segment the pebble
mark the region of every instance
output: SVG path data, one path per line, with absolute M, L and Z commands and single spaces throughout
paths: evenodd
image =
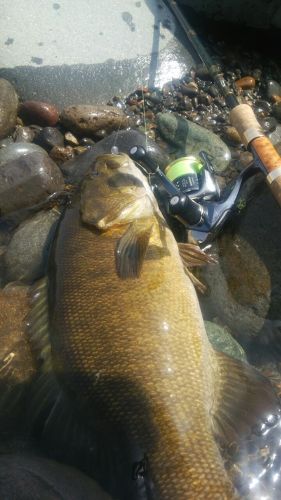
M 281 122 L 281 101 L 276 103 L 273 106 L 272 111 L 272 115 L 280 122 Z
M 14 133 L 14 138 L 15 142 L 32 142 L 35 136 L 35 132 L 29 127 L 18 125 Z
M 185 155 L 193 155 L 198 156 L 202 149 L 214 157 L 214 166 L 216 171 L 221 171 L 225 170 L 231 158 L 231 155 L 229 149 L 223 141 L 216 135 L 212 132 L 193 122 L 173 113 L 159 113 L 156 118 L 159 130 L 164 139 L 178 148 L 178 154 Z
M 54 146 L 51 150 L 49 154 L 50 157 L 59 165 L 60 165 L 75 157 L 75 153 L 74 152 L 73 147 L 69 146 L 64 147 L 58 146 Z
M 78 140 L 71 132 L 66 132 L 64 136 L 66 142 L 71 146 L 77 146 L 79 145 L 79 141 Z
M 217 87 L 215 87 L 217 86 L 213 84 L 211 85 L 210 86 L 208 90 L 209 93 L 213 98 L 218 97 L 220 96 L 219 91 Z
M 207 69 L 205 65 L 201 65 L 201 64 L 196 67 L 196 71 L 195 73 L 197 78 L 200 78 L 201 80 L 208 81 L 212 80 L 212 78 L 210 74 L 208 69 Z
M 18 105 L 18 97 L 16 92 L 14 88 L 10 82 L 4 79 L 0 78 L 0 139 L 4 138 L 12 132 L 16 124 Z
M 231 126 L 226 126 L 224 129 L 224 139 L 232 145 L 237 145 L 242 143 L 240 136 L 235 127 Z
M 61 170 L 67 178 L 68 182 L 77 183 L 79 182 L 90 168 L 97 157 L 98 156 L 105 153 L 110 153 L 113 146 L 117 147 L 119 151 L 129 154 L 130 148 L 136 145 L 146 148 L 151 158 L 163 169 L 167 166 L 170 161 L 169 157 L 162 148 L 157 145 L 157 143 L 151 140 L 138 130 L 131 129 L 129 130 L 114 132 L 106 138 L 98 142 L 93 148 L 89 148 L 86 152 L 80 155 L 76 158 L 67 162 L 61 166 Z
M 12 138 L 13 137 L 9 137 L 5 138 L 1 140 L 0 141 L 0 149 L 4 148 L 13 143 L 14 142 Z
M 281 87 L 279 83 L 277 81 L 273 80 L 269 80 L 267 83 L 266 88 L 266 93 L 267 97 L 269 100 L 273 100 L 273 96 L 280 96 L 281 98 Z
M 125 128 L 129 126 L 130 120 L 121 109 L 110 106 L 79 105 L 75 106 L 70 106 L 64 109 L 61 114 L 61 123 L 72 132 L 81 135 L 87 134 L 88 135 L 95 135 L 99 130 L 104 130 L 108 133 L 116 129 Z
M 182 84 L 180 87 L 181 92 L 191 98 L 195 97 L 198 95 L 199 91 L 198 86 L 195 82 L 192 81 L 186 84 Z
M 84 137 L 80 139 L 80 145 L 88 147 L 91 147 L 95 145 L 95 141 L 93 139 L 86 137 Z
M 265 133 L 269 133 L 274 131 L 276 128 L 278 123 L 276 119 L 273 117 L 267 117 L 260 120 L 260 123 Z
M 21 209 L 31 207 L 47 199 L 50 194 L 63 190 L 64 186 L 63 178 L 59 168 L 47 154 L 36 151 L 19 157 L 13 160 L 8 161 L 0 166 L 0 216 L 4 215 Z M 4 152 L 9 148 L 4 148 L 0 153 Z
M 246 355 L 243 349 L 230 333 L 227 327 L 223 327 L 213 322 L 209 321 L 204 321 L 205 326 L 208 338 L 214 348 L 215 349 L 228 355 L 236 359 L 243 361 L 247 361 Z
M 42 127 L 51 126 L 51 127 L 56 125 L 59 119 L 59 113 L 57 109 L 54 105 L 48 103 L 32 100 L 22 102 L 19 109 L 19 115 L 23 120 L 25 124 L 36 124 L 42 126 Z
M 10 161 L 16 160 L 24 156 L 34 153 L 39 153 L 47 155 L 44 149 L 37 145 L 32 143 L 22 142 L 18 142 L 14 143 L 8 144 L 6 148 L 0 149 L 0 166 Z
M 281 102 L 281 96 L 277 95 L 273 95 L 272 97 L 272 101 L 275 103 L 277 103 Z
M 250 90 L 255 88 L 256 82 L 254 78 L 250 76 L 247 76 L 235 81 L 236 86 L 241 89 L 244 90 Z
M 56 225 L 60 215 L 57 208 L 49 211 L 42 211 L 21 223 L 15 231 L 11 239 L 4 257 L 6 273 L 6 281 L 20 281 L 26 284 L 30 284 L 44 275 L 46 260 L 49 246 L 53 238 Z
M 50 151 L 54 146 L 58 146 L 63 147 L 64 145 L 64 137 L 62 133 L 56 128 L 52 127 L 44 127 L 38 134 L 34 140 L 35 143 L 40 146 L 47 151 Z

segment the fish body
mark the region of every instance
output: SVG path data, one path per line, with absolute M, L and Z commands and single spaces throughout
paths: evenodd
M 96 174 L 86 181 L 79 201 L 68 208 L 60 225 L 52 255 L 49 277 L 49 314 L 52 363 L 58 379 L 73 403 L 86 417 L 97 432 L 106 435 L 108 429 L 125 434 L 147 461 L 147 473 L 153 486 L 153 497 L 157 500 L 234 499 L 236 494 L 226 472 L 214 434 L 216 428 L 222 428 L 225 434 L 236 437 L 231 415 L 226 425 L 216 414 L 225 406 L 222 391 L 226 386 L 230 392 L 225 398 L 226 414 L 237 411 L 239 387 L 236 392 L 236 376 L 242 388 L 243 398 L 247 398 L 247 386 L 250 368 L 245 365 L 241 382 L 239 362 L 214 351 L 208 340 L 195 290 L 184 270 L 175 239 L 162 217 L 144 176 L 126 155 L 107 155 L 97 161 Z M 259 376 L 253 375 L 251 394 L 257 392 L 256 384 L 267 409 L 275 406 L 275 399 L 269 386 L 261 390 Z M 248 403 L 257 409 L 250 394 Z

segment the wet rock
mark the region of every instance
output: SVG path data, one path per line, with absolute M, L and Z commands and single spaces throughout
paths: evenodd
M 237 145 L 242 143 L 241 139 L 238 132 L 237 132 L 236 128 L 231 126 L 228 126 L 224 128 L 224 137 L 226 141 L 232 145 Z
M 137 130 L 132 129 L 124 131 L 114 132 L 108 137 L 99 142 L 92 148 L 88 148 L 88 151 L 76 158 L 67 162 L 60 167 L 70 183 L 76 183 L 81 181 L 83 177 L 93 164 L 98 155 L 105 153 L 110 153 L 113 146 L 117 147 L 119 151 L 129 154 L 130 148 L 136 145 L 144 147 L 147 151 L 151 158 L 159 164 L 160 168 L 164 169 L 170 161 L 169 156 L 153 141 L 148 138 L 142 133 Z
M 103 129 L 107 132 L 110 132 L 116 129 L 128 127 L 130 122 L 128 117 L 124 113 L 123 111 L 118 108 L 110 106 L 79 105 L 78 105 L 74 106 L 70 106 L 64 109 L 61 114 L 61 121 L 65 127 L 69 129 L 73 132 L 82 135 L 86 134 L 91 135 L 96 134 L 99 130 Z
M 95 141 L 93 141 L 93 139 L 86 137 L 82 137 L 80 141 L 80 145 L 88 147 L 91 147 L 95 145 Z
M 275 118 L 280 122 L 281 122 L 281 102 L 278 102 L 274 104 L 272 109 L 272 113 Z
M 250 76 L 247 76 L 235 81 L 236 86 L 241 89 L 244 90 L 250 90 L 255 88 L 256 83 L 254 78 Z
M 64 186 L 64 182 L 60 170 L 47 154 L 35 151 L 35 152 L 19 157 L 0 165 L 0 215 L 2 216 L 17 210 L 33 206 L 47 199 L 49 195 L 62 190 Z M 6 148 L 2 151 L 4 152 L 9 148 Z
M 22 143 L 19 142 L 15 143 L 11 143 L 6 147 L 0 150 L 0 166 L 10 161 L 13 161 L 24 156 L 34 153 L 39 153 L 44 155 L 48 155 L 47 154 L 44 149 L 32 143 L 28 143 L 24 142 Z
M 253 154 L 247 151 L 242 151 L 239 157 L 239 159 L 243 167 L 246 167 L 250 165 L 253 161 Z
M 199 92 L 198 85 L 194 82 L 193 81 L 186 84 L 182 84 L 180 88 L 181 92 L 191 98 L 192 98 L 197 96 Z
M 56 224 L 60 215 L 56 208 L 50 211 L 42 211 L 20 224 L 13 235 L 4 257 L 6 272 L 6 281 L 20 281 L 29 284 L 43 276 L 45 269 L 46 259 L 49 246 L 53 238 Z
M 267 117 L 260 120 L 260 123 L 265 133 L 269 133 L 274 131 L 276 129 L 277 125 L 277 120 L 273 117 Z
M 18 107 L 18 97 L 14 88 L 9 81 L 4 79 L 0 78 L 0 139 L 6 137 L 14 128 L 16 124 L 17 113 Z
M 102 490 L 100 486 L 92 479 L 73 467 L 51 460 L 44 458 L 40 455 L 21 451 L 20 453 L 8 454 L 1 454 L 0 461 L 0 475 L 1 479 L 0 488 L 0 495 L 3 500 L 28 500 L 59 500 L 83 500 L 111 500 L 110 496 Z
M 218 89 L 215 84 L 214 86 L 213 84 L 211 85 L 210 86 L 208 90 L 209 94 L 214 98 L 219 97 L 219 93 Z
M 15 142 L 32 142 L 35 136 L 35 132 L 30 127 L 18 126 L 17 126 L 14 134 L 14 138 Z
M 207 81 L 212 80 L 212 78 L 209 72 L 209 71 L 205 65 L 198 65 L 196 68 L 196 77 L 201 79 L 202 80 Z
M 159 113 L 156 118 L 159 130 L 164 139 L 178 148 L 178 154 L 183 155 L 198 155 L 203 150 L 210 154 L 214 159 L 214 166 L 217 171 L 224 171 L 230 161 L 231 155 L 229 149 L 220 138 L 210 131 L 202 127 L 201 126 L 173 113 Z
M 215 349 L 226 354 L 242 361 L 247 361 L 246 355 L 243 349 L 240 345 L 232 336 L 227 328 L 210 321 L 204 321 L 205 326 L 208 338 L 214 348 Z
M 273 96 L 281 96 L 281 87 L 278 82 L 277 82 L 274 80 L 269 80 L 267 83 L 266 92 L 267 98 L 270 100 L 272 100 Z
M 66 142 L 71 146 L 75 146 L 74 147 L 79 145 L 79 141 L 77 139 L 71 132 L 67 132 L 64 137 Z
M 73 147 L 69 146 L 64 147 L 58 146 L 56 146 L 51 149 L 49 156 L 59 165 L 60 165 L 75 157 L 75 153 L 74 152 Z
M 39 133 L 34 140 L 35 143 L 43 148 L 47 151 L 50 151 L 53 147 L 58 146 L 63 147 L 64 145 L 64 137 L 62 133 L 56 128 L 52 127 L 44 127 Z
M 255 339 L 263 343 L 281 342 L 281 285 L 281 263 L 280 259 L 281 247 L 280 229 L 281 221 L 281 212 L 268 187 L 262 179 L 251 195 L 251 200 L 237 217 L 232 221 L 232 226 L 225 230 L 213 247 L 218 257 L 218 263 L 203 270 L 203 274 L 209 288 L 209 296 L 202 299 L 202 305 L 210 313 L 211 317 L 217 316 L 237 337 L 246 342 Z
M 23 120 L 25 124 L 36 124 L 44 127 L 49 126 L 55 126 L 59 119 L 59 114 L 57 109 L 54 105 L 39 101 L 35 101 L 32 100 L 21 103 L 19 110 L 19 115 Z
M 0 140 L 0 149 L 4 148 L 13 143 L 14 142 L 12 138 L 13 137 L 7 137 L 7 138 Z
M 1 441 L 3 444 L 3 437 L 9 440 L 10 433 L 19 432 L 19 428 L 23 425 L 23 416 L 25 400 L 29 386 L 36 373 L 35 361 L 31 351 L 30 345 L 25 334 L 26 326 L 26 317 L 29 311 L 29 306 L 28 287 L 12 283 L 0 291 L 0 364 L 1 368 L 0 377 L 1 395 L 4 399 L 6 389 L 9 396 L 4 405 L 1 405 L 0 419 L 1 427 Z

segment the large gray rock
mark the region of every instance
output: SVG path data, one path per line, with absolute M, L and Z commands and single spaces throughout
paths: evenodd
M 15 142 L 17 143 L 12 143 L 0 149 L 0 167 L 10 161 L 16 160 L 21 157 L 36 152 L 44 154 L 47 154 L 44 149 L 37 145 L 32 143 L 24 142 Z
M 64 186 L 64 181 L 61 172 L 55 163 L 46 154 L 36 151 L 35 152 L 22 156 L 1 165 L 0 166 L 0 217 L 23 208 L 31 207 L 47 199 L 49 195 L 62 190 Z M 4 153 L 9 147 L 3 150 Z M 27 142 L 26 146 L 31 146 Z
M 200 152 L 204 150 L 213 157 L 213 163 L 216 170 L 218 172 L 224 171 L 228 165 L 231 158 L 231 154 L 225 143 L 216 135 L 212 132 L 193 122 L 173 113 L 166 112 L 157 114 L 157 123 L 160 132 L 164 139 L 178 148 L 178 154 L 182 156 L 185 155 L 191 155 L 198 156 Z
M 9 81 L 4 79 L 0 78 L 0 139 L 6 137 L 14 128 L 16 123 L 18 104 L 18 97 L 14 88 Z
M 280 343 L 281 339 L 281 263 L 280 259 L 281 249 L 281 209 L 274 199 L 268 187 L 263 182 L 257 188 L 252 199 L 237 218 L 213 245 L 213 251 L 217 255 L 218 263 L 206 267 L 202 273 L 210 291 L 208 296 L 202 299 L 202 305 L 208 317 L 218 317 L 220 321 L 227 325 L 238 338 L 244 341 L 250 341 L 254 339 L 267 343 L 274 340 Z
M 52 240 L 58 219 L 60 214 L 56 209 L 49 211 L 43 211 L 38 213 L 29 219 L 20 224 L 13 235 L 4 256 L 5 270 L 6 281 L 21 281 L 28 284 L 40 278 L 44 273 L 47 253 Z
M 170 162 L 168 155 L 153 141 L 148 138 L 142 132 L 132 129 L 130 130 L 114 132 L 108 137 L 100 141 L 93 147 L 88 150 L 77 157 L 66 162 L 61 167 L 61 169 L 67 178 L 67 180 L 73 183 L 80 182 L 83 177 L 91 167 L 98 156 L 105 153 L 110 153 L 113 146 L 115 146 L 121 152 L 129 154 L 130 148 L 136 145 L 146 148 L 149 155 L 162 169 Z

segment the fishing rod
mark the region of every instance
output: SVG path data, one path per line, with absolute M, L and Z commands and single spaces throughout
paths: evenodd
M 196 33 L 178 6 L 176 0 L 165 0 L 168 6 L 181 26 L 190 44 L 202 63 L 209 72 L 220 92 L 224 96 L 226 103 L 230 109 L 230 121 L 237 130 L 242 141 L 249 151 L 253 154 L 255 166 L 259 168 L 266 176 L 266 180 L 277 202 L 281 207 L 281 158 L 269 139 L 265 135 L 251 107 L 247 104 L 241 104 L 232 90 L 227 83 L 218 65 L 214 64 L 210 56 L 204 47 Z

